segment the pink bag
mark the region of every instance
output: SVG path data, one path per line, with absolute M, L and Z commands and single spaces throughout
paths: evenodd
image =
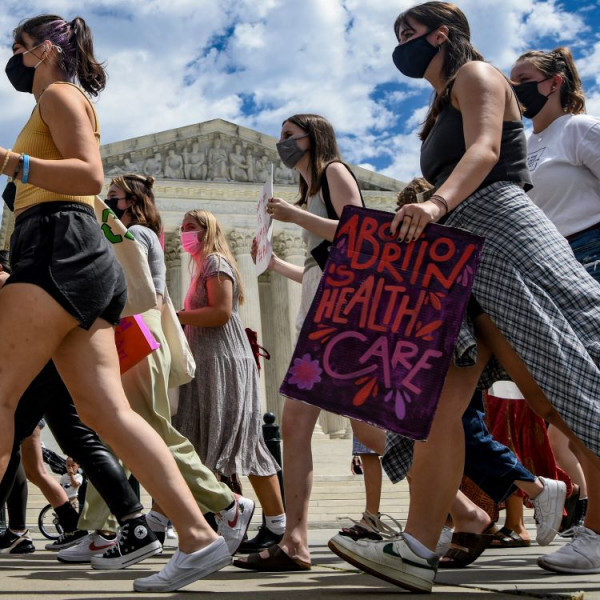
M 140 313 L 135 315 L 121 318 L 120 323 L 115 330 L 115 340 L 119 357 L 120 367 L 120 373 L 122 374 L 138 363 L 161 345 L 155 339 Z

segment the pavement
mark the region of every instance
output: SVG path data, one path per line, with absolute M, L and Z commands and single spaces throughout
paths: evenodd
M 231 566 L 203 580 L 196 582 L 177 592 L 168 594 L 140 594 L 132 591 L 132 580 L 160 569 L 172 554 L 175 541 L 169 539 L 163 553 L 122 571 L 100 571 L 91 569 L 89 565 L 71 565 L 58 563 L 55 553 L 44 550 L 45 539 L 38 533 L 32 533 L 37 550 L 31 555 L 0 555 L 0 597 L 12 600 L 23 599 L 82 600 L 140 598 L 213 598 L 217 600 L 366 600 L 395 597 L 410 598 L 424 596 L 406 592 L 397 587 L 360 572 L 344 562 L 328 550 L 327 542 L 338 529 L 310 529 L 310 540 L 314 567 L 310 572 L 267 574 L 244 571 Z M 445 600 L 496 600 L 522 598 L 600 600 L 600 575 L 574 576 L 552 574 L 537 567 L 536 559 L 540 554 L 553 551 L 565 542 L 559 539 L 545 549 L 534 544 L 527 548 L 488 550 L 470 567 L 454 571 L 439 571 L 433 596 Z

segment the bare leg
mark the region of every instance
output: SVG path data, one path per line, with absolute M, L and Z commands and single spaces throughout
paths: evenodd
M 28 480 L 40 488 L 43 494 L 51 505 L 55 508 L 61 506 L 69 501 L 66 493 L 64 489 L 47 471 L 44 465 L 41 449 L 41 439 L 39 427 L 36 427 L 33 433 L 22 442 L 21 446 L 23 466 Z
M 579 486 L 580 491 L 580 495 L 583 499 L 587 497 L 587 491 L 586 482 L 580 462 L 569 447 L 569 441 L 566 435 L 559 431 L 553 424 L 548 427 L 548 437 L 557 463 L 564 471 L 568 473 L 572 481 Z
M 379 456 L 374 454 L 362 454 L 361 457 L 363 467 L 365 491 L 366 495 L 366 510 L 372 514 L 376 515 L 379 513 L 381 496 L 382 482 L 382 469 Z
M 217 536 L 205 521 L 171 454 L 158 434 L 138 415 L 132 411 L 126 398 L 121 383 L 113 328 L 100 318 L 88 332 L 78 328 L 68 333 L 53 357 L 58 370 L 74 401 L 81 419 L 98 433 L 124 461 L 143 486 L 161 505 L 179 532 L 180 549 L 185 552 L 193 552 L 211 543 Z
M 268 476 L 263 476 L 249 475 L 248 478 L 253 488 L 262 507 L 265 516 L 275 516 L 283 514 L 285 511 L 283 504 L 278 476 L 275 474 Z
M 464 532 L 480 534 L 488 528 L 490 524 L 490 517 L 487 512 L 477 505 L 468 497 L 463 492 L 459 490 L 452 504 L 450 512 L 455 530 L 458 532 Z
M 482 371 L 491 354 L 482 344 L 478 344 L 478 356 L 476 365 L 466 368 L 458 368 L 451 364 L 445 381 L 429 437 L 427 442 L 415 442 L 414 459 L 411 471 L 411 487 L 409 511 L 405 531 L 417 539 L 432 551 L 435 551 L 440 534 L 459 487 L 464 468 L 464 430 L 462 422 L 462 416 L 471 398 Z M 432 493 L 433 485 L 436 493 Z
M 588 509 L 585 521 L 585 526 L 600 534 L 600 457 L 596 456 L 571 430 L 549 401 L 531 375 L 523 362 L 486 314 L 477 319 L 478 331 L 521 391 L 523 395 L 534 412 L 553 425 L 569 439 L 570 446 L 575 454 L 579 459 L 588 487 Z
M 524 524 L 523 517 L 523 498 L 516 494 L 512 494 L 506 501 L 506 515 L 504 527 L 516 533 L 524 540 L 530 541 L 530 536 Z
M 310 551 L 308 545 L 308 509 L 313 477 L 313 469 L 311 443 L 312 434 L 321 409 L 290 399 L 286 399 L 282 417 L 283 459 L 284 486 L 286 501 L 286 530 L 283 538 L 279 545 L 290 557 L 310 562 Z

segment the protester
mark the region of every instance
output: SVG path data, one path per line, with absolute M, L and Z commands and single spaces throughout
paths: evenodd
M 330 217 L 340 214 L 346 204 L 362 206 L 362 199 L 358 185 L 350 169 L 342 162 L 333 128 L 326 119 L 318 115 L 298 114 L 284 120 L 277 148 L 283 164 L 300 173 L 299 186 L 300 200 L 295 206 L 277 197 L 269 199 L 267 210 L 273 220 L 295 223 L 303 228 L 303 237 L 308 250 L 304 266 L 293 265 L 273 254 L 268 269 L 302 284 L 301 304 L 296 324 L 299 331 L 308 311 L 322 274 L 318 261 L 324 263 L 328 250 L 328 243 L 333 240 L 338 221 Z M 282 418 L 284 485 L 288 526 L 281 542 L 259 554 L 250 554 L 247 559 L 234 560 L 234 566 L 262 571 L 280 571 L 309 570 L 311 566 L 308 538 L 308 504 L 312 486 L 312 466 L 311 437 L 320 412 L 319 408 L 286 397 Z M 252 249 L 253 260 L 256 256 L 256 240 Z M 353 423 L 353 428 L 370 425 Z
M 279 467 L 266 446 L 262 433 L 258 370 L 247 335 L 239 317 L 238 308 L 244 299 L 242 284 L 236 262 L 220 225 L 212 213 L 202 210 L 194 210 L 185 214 L 182 225 L 181 240 L 184 249 L 193 259 L 194 272 L 183 310 L 178 313 L 196 362 L 195 379 L 180 388 L 178 411 L 173 420 L 174 426 L 192 442 L 204 464 L 220 476 L 247 475 L 262 506 L 266 526 L 273 544 L 280 539 L 285 527 L 285 516 L 278 474 Z M 244 499 L 241 505 L 245 509 L 241 519 L 247 526 L 252 516 L 253 504 Z
M 600 217 L 598 209 L 600 205 L 600 119 L 585 114 L 585 96 L 577 69 L 570 51 L 561 46 L 549 52 L 531 51 L 519 57 L 511 72 L 511 79 L 516 83 L 515 92 L 524 109 L 524 116 L 532 120 L 533 130 L 527 140 L 528 163 L 534 187 L 528 193 L 566 238 L 575 256 L 596 281 L 600 283 Z M 569 438 L 572 449 L 581 465 L 587 489 L 587 512 L 582 526 L 575 528 L 572 542 L 555 552 L 539 558 L 537 563 L 547 570 L 571 573 L 600 573 L 600 553 L 596 550 L 600 544 L 600 468 L 597 460 L 584 452 Z M 576 393 L 564 398 L 577 400 Z M 588 310 L 581 305 L 580 312 L 585 315 Z M 557 427 L 561 434 L 567 433 Z
M 218 482 L 211 471 L 203 465 L 189 440 L 172 426 L 168 394 L 171 366 L 171 355 L 169 343 L 162 326 L 163 311 L 167 311 L 164 300 L 166 292 L 166 269 L 163 252 L 158 237 L 162 231 L 162 223 L 155 201 L 153 189 L 154 178 L 135 174 L 126 174 L 112 179 L 106 201 L 143 248 L 146 255 L 157 296 L 157 306 L 140 315 L 160 346 L 122 375 L 122 383 L 130 406 L 164 439 L 176 462 L 202 513 L 213 511 L 220 515 L 218 533 L 224 537 L 231 554 L 235 553 L 246 532 L 253 508 L 253 501 L 239 496 L 235 497 L 226 486 Z M 85 507 L 79 527 L 96 530 L 78 545 L 60 552 L 58 559 L 67 562 L 91 562 L 93 568 L 123 568 L 150 556 L 150 552 L 131 553 L 127 550 L 133 545 L 120 536 L 118 543 L 99 553 L 98 548 L 107 545 L 114 524 L 110 518 L 110 510 L 96 490 L 92 487 L 87 494 Z M 154 531 L 160 542 L 164 542 L 168 518 L 159 504 L 154 500 L 152 509 L 146 516 L 150 529 Z
M 463 228 L 485 238 L 482 257 L 472 290 L 473 298 L 457 340 L 454 358 L 447 375 L 427 443 L 414 443 L 409 514 L 403 536 L 395 542 L 356 540 L 336 535 L 330 546 L 353 565 L 407 589 L 430 592 L 439 563 L 435 548 L 461 478 L 464 462 L 462 415 L 478 382 L 487 387 L 501 376 L 500 363 L 537 413 L 558 426 L 597 465 L 600 448 L 600 375 L 597 334 L 600 324 L 600 288 L 574 258 L 567 243 L 523 191 L 531 187 L 527 166 L 524 130 L 517 101 L 507 79 L 484 60 L 471 44 L 468 21 L 454 3 L 426 2 L 399 15 L 394 27 L 399 43 L 393 55 L 395 65 L 407 76 L 427 79 L 436 93 L 422 129 L 421 165 L 424 177 L 436 186 L 436 193 L 423 203 L 406 205 L 397 212 L 391 224 L 400 244 L 417 240 L 427 224 L 443 220 L 446 225 Z M 538 540 L 546 544 L 553 535 L 555 508 L 564 502 L 565 487 L 545 480 L 543 490 L 533 501 L 539 510 Z M 412 446 L 398 444 L 387 458 L 389 468 L 406 466 Z
M 61 476 L 60 483 L 68 497 L 69 501 L 73 504 L 78 504 L 78 498 L 79 490 L 83 482 L 83 476 L 80 471 L 80 467 L 78 463 L 74 461 L 72 457 L 68 456 L 66 460 L 66 472 Z
M 0 147 L 0 172 L 15 179 L 15 227 L 11 240 L 11 264 L 13 271 L 0 294 L 0 474 L 4 474 L 13 447 L 14 413 L 20 397 L 42 367 L 53 359 L 74 400 L 83 421 L 89 423 L 127 463 L 146 490 L 159 501 L 179 531 L 179 548 L 163 572 L 134 582 L 137 591 L 171 591 L 225 566 L 231 559 L 225 542 L 208 526 L 161 438 L 130 408 L 121 385 L 113 325 L 118 323 L 127 293 L 124 275 L 96 220 L 91 206 L 104 181 L 99 145 L 99 126 L 94 108 L 86 94 L 97 95 L 104 87 L 106 74 L 94 56 L 91 30 L 80 16 L 70 22 L 53 15 L 43 15 L 22 22 L 14 31 L 13 55 L 7 65 L 7 76 L 17 91 L 33 93 L 36 103 L 31 117 L 17 138 L 13 151 Z M 141 536 L 148 531 L 144 516 L 134 512 L 122 529 Z

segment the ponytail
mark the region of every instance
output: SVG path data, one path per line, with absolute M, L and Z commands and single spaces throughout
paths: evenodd
M 106 82 L 106 73 L 102 64 L 95 59 L 93 51 L 93 40 L 92 33 L 86 22 L 80 17 L 75 17 L 70 24 L 75 42 L 76 48 L 76 76 L 82 88 L 92 96 L 96 96 L 105 88 Z

